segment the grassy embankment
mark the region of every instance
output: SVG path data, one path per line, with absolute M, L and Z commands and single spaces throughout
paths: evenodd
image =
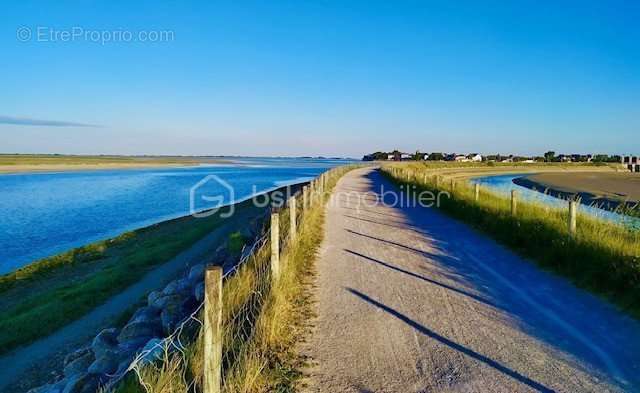
M 273 287 L 270 272 L 270 243 L 265 244 L 230 278 L 224 282 L 223 291 L 223 392 L 264 392 L 268 391 L 293 392 L 300 379 L 304 361 L 296 351 L 296 344 L 302 340 L 309 328 L 308 321 L 312 316 L 310 287 L 314 271 L 314 261 L 322 239 L 324 219 L 324 204 L 337 180 L 352 167 L 342 167 L 332 170 L 326 190 L 305 213 L 301 215 L 297 241 L 289 243 L 283 248 L 281 257 L 282 271 L 280 280 Z M 203 370 L 202 333 L 201 328 L 197 339 L 189 345 L 184 355 L 180 353 L 167 354 L 160 364 L 143 366 L 139 374 L 146 385 L 146 393 L 201 391 Z M 137 393 L 144 392 L 136 375 L 131 375 L 118 389 L 118 393 Z M 281 211 L 281 232 L 284 240 L 288 235 L 289 209 Z
M 565 276 L 578 285 L 605 297 L 637 318 L 640 318 L 640 231 L 597 219 L 585 213 L 578 213 L 576 237 L 570 237 L 568 230 L 568 209 L 553 208 L 539 203 L 519 201 L 515 218 L 511 215 L 510 199 L 481 188 L 479 200 L 475 201 L 474 188 L 466 181 L 456 181 L 455 190 L 451 190 L 451 179 L 464 179 L 470 175 L 466 169 L 448 172 L 423 164 L 392 164 L 382 168 L 383 172 L 397 183 L 415 185 L 417 190 L 444 191 L 451 193 L 451 198 L 441 198 L 440 210 L 485 232 L 522 254 L 535 260 L 543 267 Z M 435 182 L 435 175 L 440 176 L 439 187 Z
M 197 219 L 190 216 L 168 221 L 125 233 L 113 239 L 98 242 L 32 263 L 11 273 L 0 276 L 0 354 L 49 334 L 85 314 L 114 295 L 137 281 L 151 269 L 170 260 L 223 223 L 216 213 L 210 217 Z M 237 215 L 244 209 L 253 209 L 249 201 L 240 204 Z

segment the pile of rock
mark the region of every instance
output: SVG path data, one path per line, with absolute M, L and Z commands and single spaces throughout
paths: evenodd
M 126 371 L 137 353 L 152 350 L 145 357 L 145 361 L 153 361 L 161 356 L 164 351 L 161 338 L 170 335 L 185 318 L 189 316 L 204 299 L 204 264 L 199 264 L 192 267 L 185 277 L 172 281 L 161 291 L 151 292 L 148 296 L 147 305 L 138 309 L 122 329 L 111 328 L 101 331 L 93 340 L 91 344 L 68 355 L 64 361 L 64 378 L 58 382 L 33 389 L 29 393 L 95 393 L 98 387 L 108 382 L 111 377 Z
M 138 309 L 122 329 L 111 328 L 101 331 L 93 340 L 91 344 L 68 355 L 64 361 L 64 378 L 57 382 L 32 389 L 28 393 L 95 393 L 99 387 L 108 383 L 113 377 L 126 371 L 137 354 L 149 351 L 143 360 L 151 362 L 161 358 L 165 349 L 162 344 L 162 337 L 166 337 L 173 333 L 180 324 L 194 312 L 204 299 L 204 278 L 205 264 L 199 264 L 191 267 L 184 277 L 170 282 L 163 290 L 150 292 L 147 299 L 147 305 Z M 238 263 L 239 256 L 229 255 L 227 244 L 223 244 L 216 251 L 213 259 L 217 265 L 222 265 L 226 271 Z M 264 215 L 251 220 L 242 234 L 245 239 L 255 239 L 261 229 Z

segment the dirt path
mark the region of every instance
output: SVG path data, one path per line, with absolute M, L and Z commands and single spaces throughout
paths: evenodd
M 45 377 L 51 372 L 60 371 L 62 357 L 88 341 L 103 329 L 110 326 L 114 320 L 144 295 L 153 290 L 161 288 L 165 284 L 186 271 L 189 266 L 205 261 L 232 232 L 239 229 L 240 225 L 259 213 L 258 209 L 248 208 L 238 212 L 235 216 L 171 260 L 148 273 L 140 280 L 82 317 L 60 329 L 54 333 L 27 346 L 20 348 L 0 357 L 0 391 L 7 392 L 26 391 L 24 387 L 35 386 L 46 382 Z
M 312 338 L 303 351 L 313 359 L 306 390 L 316 392 L 579 392 L 640 391 L 640 324 L 621 314 L 604 302 L 574 287 L 562 279 L 542 271 L 483 235 L 433 209 L 417 207 L 390 207 L 374 201 L 371 192 L 394 189 L 374 168 L 350 172 L 340 181 L 328 206 L 325 238 L 318 263 L 317 294 L 317 318 Z M 388 194 L 384 199 L 389 204 L 393 198 Z

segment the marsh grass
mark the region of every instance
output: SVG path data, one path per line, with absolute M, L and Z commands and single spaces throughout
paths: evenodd
M 396 165 L 383 167 L 382 172 L 396 183 L 414 186 L 419 190 L 451 192 L 451 198 L 441 198 L 440 210 L 489 234 L 502 243 L 509 246 L 521 254 L 531 258 L 545 268 L 566 276 L 579 286 L 592 291 L 605 297 L 637 318 L 640 318 L 640 231 L 596 218 L 585 213 L 579 213 L 577 219 L 577 234 L 571 237 L 568 230 L 568 209 L 555 208 L 538 202 L 519 201 L 516 217 L 510 214 L 510 199 L 481 187 L 479 201 L 475 202 L 473 186 L 460 180 L 452 193 L 447 179 L 438 189 L 430 179 L 438 171 L 426 172 L 424 167 Z M 426 183 L 423 177 L 428 174 Z
M 339 177 L 354 167 L 342 167 L 333 171 L 324 195 L 299 218 L 298 241 L 287 243 L 289 209 L 282 210 L 280 222 L 284 246 L 281 257 L 282 270 L 280 279 L 273 285 L 270 272 L 270 243 L 265 244 L 233 275 L 223 283 L 223 391 L 231 393 L 276 392 L 293 392 L 300 380 L 305 361 L 297 352 L 296 344 L 303 340 L 309 328 L 308 321 L 313 314 L 310 289 L 316 255 L 322 239 L 324 219 L 324 204 Z M 142 381 L 131 377 L 119 388 L 118 393 L 144 392 L 139 384 L 145 384 L 147 393 L 173 393 L 173 386 L 190 386 L 186 391 L 201 392 L 204 359 L 202 339 L 202 329 L 185 355 L 178 361 L 166 358 L 158 364 L 145 366 Z M 167 384 L 166 380 L 174 380 L 174 384 Z M 169 367 L 177 363 L 180 367 Z

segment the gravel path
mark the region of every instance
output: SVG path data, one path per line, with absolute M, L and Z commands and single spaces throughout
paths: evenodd
M 317 316 L 313 335 L 302 351 L 312 359 L 306 390 L 312 392 L 595 392 L 640 391 L 640 324 L 599 299 L 574 287 L 565 280 L 545 272 L 486 237 L 433 209 L 417 207 L 391 207 L 375 202 L 372 192 L 394 189 L 374 168 L 351 171 L 340 181 L 328 206 L 324 241 L 317 267 Z

